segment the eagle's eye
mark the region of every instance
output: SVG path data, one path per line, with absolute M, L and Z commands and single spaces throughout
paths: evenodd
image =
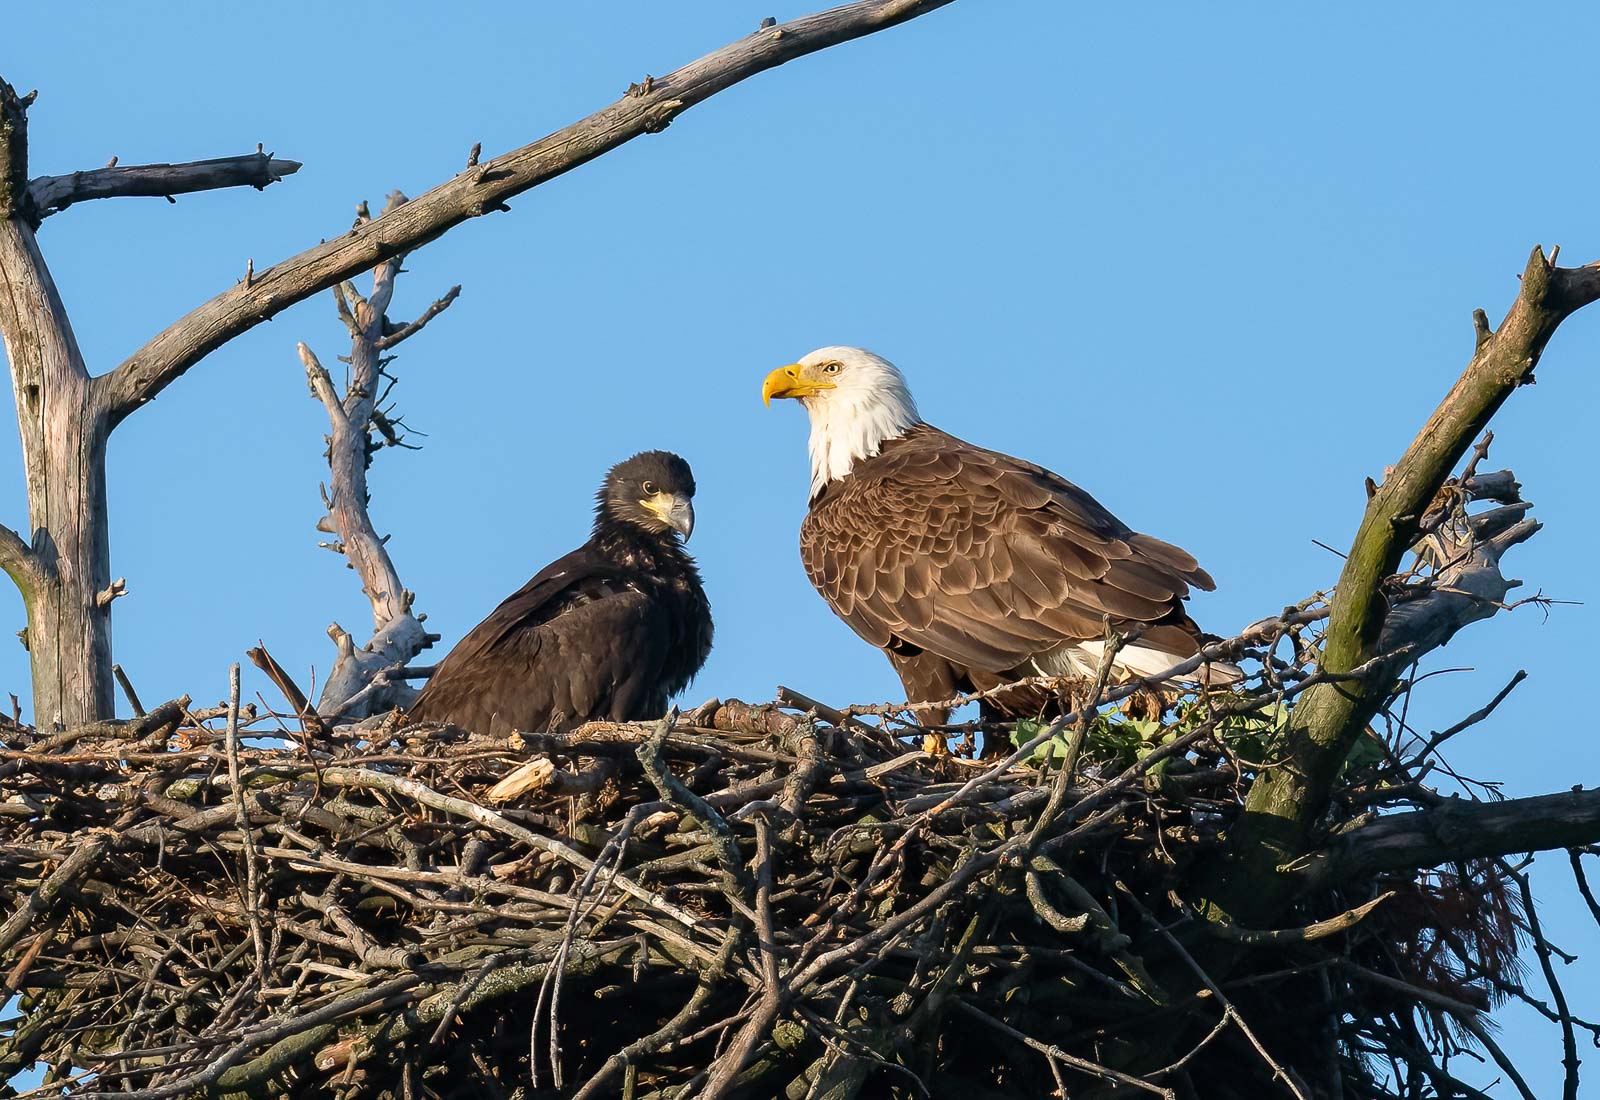
M 837 374 L 841 368 L 841 364 L 837 362 L 828 362 L 822 368 L 825 374 Z
M 654 482 L 646 480 L 642 485 L 642 489 L 645 494 L 649 496 L 655 496 L 658 490 Z

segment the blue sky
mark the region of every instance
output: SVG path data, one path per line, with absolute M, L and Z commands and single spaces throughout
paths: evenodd
M 767 699 L 780 681 L 836 703 L 901 697 L 888 665 L 833 618 L 805 581 L 795 549 L 807 481 L 802 411 L 759 404 L 763 374 L 820 344 L 861 343 L 901 364 L 928 419 L 961 436 L 1042 462 L 1085 486 L 1130 523 L 1195 551 L 1220 584 L 1193 612 L 1223 634 L 1332 582 L 1340 563 L 1311 539 L 1345 546 L 1363 506 L 1362 479 L 1394 461 L 1471 353 L 1471 308 L 1501 317 L 1531 245 L 1559 243 L 1570 263 L 1600 258 L 1594 187 L 1600 154 L 1585 125 L 1600 8 L 1427 3 L 1363 7 L 961 1 L 927 18 L 767 73 L 414 254 L 392 313 L 403 317 L 459 281 L 461 301 L 402 352 L 398 400 L 427 449 L 379 456 L 373 514 L 430 624 L 452 642 L 531 573 L 584 538 L 592 492 L 605 466 L 638 449 L 667 446 L 691 460 L 700 486 L 695 543 L 717 619 L 718 646 L 691 695 Z M 394 3 L 198 4 L 26 5 L 8 12 L 0 74 L 41 94 L 30 121 L 34 173 L 243 153 L 260 143 L 306 165 L 283 185 L 182 198 L 89 203 L 48 220 L 39 235 L 92 370 L 107 370 L 168 322 L 243 275 L 348 227 L 356 201 L 424 190 L 460 169 L 474 141 L 492 156 L 608 104 L 628 86 L 807 6 L 784 4 L 443 5 Z M 186 692 L 206 703 L 226 693 L 227 667 L 259 638 L 303 680 L 333 654 L 323 630 L 335 618 L 359 634 L 369 615 L 352 573 L 315 543 L 324 412 L 308 395 L 294 343 L 305 339 L 331 364 L 344 334 L 324 296 L 223 347 L 116 432 L 111 449 L 112 566 L 131 591 L 116 607 L 115 652 L 148 703 Z M 1474 670 L 1427 680 L 1412 709 L 1421 726 L 1439 728 L 1484 703 L 1520 667 L 1531 677 L 1492 720 L 1459 739 L 1451 762 L 1520 795 L 1596 781 L 1587 704 L 1600 606 L 1592 549 L 1600 540 L 1587 452 L 1599 384 L 1600 312 L 1563 325 L 1537 375 L 1497 420 L 1493 466 L 1514 466 L 1547 529 L 1508 560 L 1508 572 L 1575 606 L 1522 610 L 1471 630 L 1432 663 Z M 1600 941 L 1555 856 L 1545 858 L 1546 927 L 1583 961 L 1567 970 L 1568 990 L 1595 1015 Z M 1558 1090 L 1559 1034 L 1509 1011 L 1504 1040 L 1541 1096 Z M 0 435 L 0 519 L 20 527 L 26 516 L 14 433 Z M 27 697 L 25 653 L 0 645 L 0 687 Z M 22 627 L 21 601 L 2 591 L 0 621 Z

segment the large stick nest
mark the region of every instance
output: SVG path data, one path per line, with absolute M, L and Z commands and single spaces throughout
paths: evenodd
M 1462 1044 L 1453 1017 L 1518 988 L 1512 957 L 1521 919 L 1493 864 L 1352 881 L 1306 894 L 1274 935 L 1204 920 L 1185 907 L 1240 807 L 1259 752 L 1308 676 L 1269 656 L 1317 611 L 1279 622 L 1259 649 L 1270 670 L 1259 686 L 1184 701 L 1160 720 L 1111 713 L 984 735 L 1032 744 L 1011 759 L 972 759 L 901 718 L 878 725 L 820 707 L 712 703 L 672 721 L 490 739 L 430 725 L 297 733 L 248 715 L 234 734 L 222 714 L 167 703 L 147 717 L 63 734 L 1 731 L 0 873 L 0 972 L 21 1013 L 0 1027 L 0 1083 L 39 1061 L 55 1084 L 98 1096 L 590 1097 L 1133 1096 L 1470 1096 L 1449 1069 Z M 1330 830 L 1403 793 L 1410 779 L 1376 734 L 1342 779 Z

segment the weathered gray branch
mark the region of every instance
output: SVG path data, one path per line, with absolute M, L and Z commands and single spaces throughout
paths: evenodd
M 391 558 L 368 513 L 366 472 L 370 402 L 353 383 L 345 402 L 341 402 L 328 373 L 305 343 L 298 346 L 312 390 L 329 414 L 330 491 L 327 524 L 337 533 L 339 547 L 358 574 L 373 610 L 374 634 L 359 650 L 350 634 L 336 623 L 328 629 L 338 651 L 318 704 L 319 712 L 335 716 L 383 670 L 403 665 L 430 645 L 432 638 L 411 610 L 412 594 L 403 588 Z M 405 701 L 411 690 L 400 680 L 367 695 L 360 714 L 345 714 L 345 718 L 359 718 Z M 352 348 L 372 351 L 370 342 L 356 338 Z
M 257 153 L 185 163 L 112 166 L 62 175 L 37 177 L 27 185 L 35 223 L 80 201 L 118 197 L 159 197 L 239 186 L 250 186 L 261 189 L 301 169 L 300 162 L 279 158 L 258 149 Z
M 209 352 L 289 306 L 406 251 L 423 245 L 470 218 L 505 209 L 506 200 L 642 135 L 660 132 L 685 110 L 747 78 L 813 52 L 887 28 L 942 7 L 952 0 L 864 0 L 760 30 L 670 73 L 632 86 L 618 101 L 587 118 L 521 148 L 469 168 L 404 205 L 339 237 L 282 261 L 198 307 L 160 333 L 113 371 L 96 381 L 114 423 L 154 397 Z
M 1506 550 L 1529 539 L 1542 528 L 1536 520 L 1524 518 L 1532 505 L 1518 497 L 1515 502 L 1475 515 L 1460 514 L 1445 519 L 1417 545 L 1417 552 L 1438 570 L 1419 597 L 1396 601 L 1384 617 L 1383 629 L 1376 648 L 1379 653 L 1393 655 L 1390 668 L 1372 675 L 1377 682 L 1393 682 L 1408 665 L 1447 643 L 1465 626 L 1489 618 L 1505 607 L 1506 595 L 1522 582 L 1504 577 L 1499 565 Z M 1469 498 L 1510 499 L 1494 484 L 1461 487 Z
M 333 547 L 343 553 L 361 580 L 373 612 L 374 634 L 358 649 L 351 634 L 335 623 L 328 629 L 338 652 L 318 704 L 320 714 L 356 719 L 409 703 L 415 692 L 401 679 L 388 680 L 379 674 L 406 664 L 435 641 L 412 610 L 413 595 L 402 586 L 396 567 L 369 515 L 367 470 L 374 447 L 372 440 L 384 375 L 379 353 L 416 333 L 453 302 L 461 289 L 457 285 L 410 324 L 393 325 L 386 316 L 403 260 L 403 253 L 374 267 L 370 293 L 364 298 L 351 285 L 335 286 L 336 301 L 351 338 L 349 383 L 341 398 L 329 374 L 306 343 L 298 346 L 312 392 L 324 405 L 330 420 L 329 449 L 330 489 L 326 496 L 328 514 L 318 526 L 338 537 Z M 387 215 L 408 201 L 395 191 L 380 216 Z M 371 221 L 365 205 L 361 204 L 359 223 Z
M 446 294 L 432 303 L 413 321 L 397 328 L 374 342 L 375 349 L 381 351 L 390 349 L 414 335 L 453 303 L 461 291 L 460 285 L 455 285 Z
M 1464 626 L 1489 618 L 1505 607 L 1507 593 L 1522 582 L 1504 578 L 1498 563 L 1505 550 L 1529 538 L 1541 528 L 1536 520 L 1524 520 L 1485 543 L 1481 543 L 1441 574 L 1439 586 L 1421 598 L 1399 604 L 1387 616 L 1379 647 L 1383 653 L 1401 653 L 1400 666 L 1412 663 L 1416 658 L 1444 645 Z
M 1492 802 L 1443 799 L 1434 807 L 1384 816 L 1341 835 L 1333 844 L 1295 864 L 1293 868 L 1319 888 L 1375 872 L 1424 869 L 1448 862 L 1585 846 L 1600 842 L 1600 790 L 1575 789 L 1569 792 Z

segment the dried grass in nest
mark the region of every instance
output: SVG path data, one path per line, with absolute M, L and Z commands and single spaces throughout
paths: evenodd
M 197 722 L 182 699 L 142 719 L 47 736 L 22 727 L 0 731 L 0 909 L 0 974 L 21 1010 L 0 1026 L 0 1082 L 41 1061 L 53 1085 L 96 1096 L 592 1097 L 1105 1096 L 1411 1096 L 1444 1089 L 1457 1043 L 1446 1006 L 1518 987 L 1512 959 L 1522 920 L 1492 863 L 1435 875 L 1352 882 L 1303 900 L 1275 935 L 1209 927 L 1174 900 L 1220 842 L 1252 778 L 1228 722 L 1285 694 L 1282 686 L 1195 702 L 1164 729 L 1078 721 L 1012 766 L 935 752 L 838 712 L 714 702 L 669 724 L 590 725 L 568 734 L 494 740 L 431 726 L 335 733 L 284 747 L 261 722 Z M 1352 819 L 1385 774 L 1381 764 L 1347 776 L 1338 814 Z

